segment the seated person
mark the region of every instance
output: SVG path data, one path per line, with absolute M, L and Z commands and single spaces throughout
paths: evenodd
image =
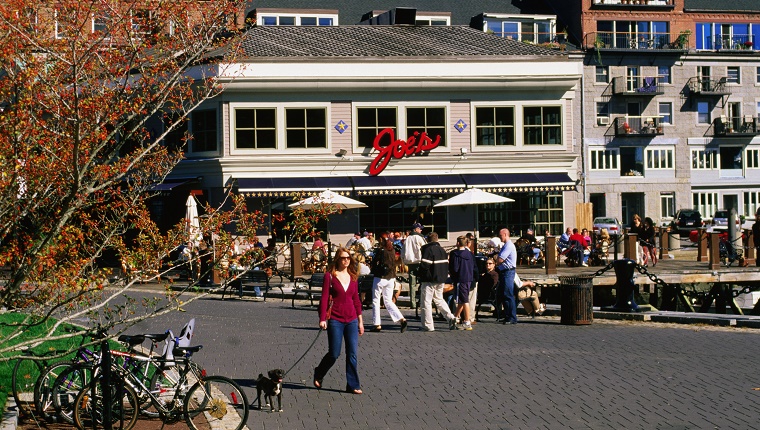
M 590 243 L 586 241 L 586 238 L 581 234 L 577 228 L 573 228 L 573 234 L 569 237 L 570 242 L 576 241 L 576 242 L 580 243 L 584 250 L 582 257 L 581 265 L 587 268 L 588 264 L 588 260 L 590 252 Z M 585 251 L 589 251 L 588 253 Z
M 526 241 L 531 247 L 532 257 L 532 261 L 539 261 L 541 252 L 540 246 L 537 240 L 532 228 L 528 228 L 526 233 L 519 238 Z

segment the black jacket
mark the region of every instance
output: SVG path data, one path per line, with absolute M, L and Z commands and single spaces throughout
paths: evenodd
M 422 247 L 421 260 L 418 275 L 422 282 L 443 283 L 448 279 L 448 259 L 445 251 L 438 242 L 430 242 Z

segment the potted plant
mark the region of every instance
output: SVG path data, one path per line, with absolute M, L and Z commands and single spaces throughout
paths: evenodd
M 743 45 L 744 45 L 744 49 L 752 49 L 753 43 L 754 42 L 747 40 L 749 41 L 745 41 Z
M 623 129 L 627 135 L 631 133 L 631 128 L 630 126 L 626 121 L 623 125 Z
M 657 134 L 661 134 L 663 133 L 663 129 L 662 125 L 657 124 L 656 130 Z

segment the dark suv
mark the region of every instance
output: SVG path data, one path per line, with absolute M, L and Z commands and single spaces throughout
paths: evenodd
M 679 209 L 676 213 L 671 226 L 679 235 L 687 235 L 692 231 L 703 226 L 702 217 L 698 210 L 688 209 Z

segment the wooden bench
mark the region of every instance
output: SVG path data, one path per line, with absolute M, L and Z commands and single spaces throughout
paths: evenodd
M 321 300 L 322 292 L 325 274 L 323 273 L 314 273 L 308 281 L 302 278 L 296 278 L 295 283 L 295 288 L 293 289 L 292 302 L 292 307 L 295 308 L 295 301 L 299 296 L 304 296 L 304 300 L 309 299 L 311 306 L 314 306 L 314 300 Z
M 228 289 L 233 290 L 236 286 L 239 293 L 239 297 L 242 298 L 244 291 L 254 291 L 257 286 L 262 293 L 264 301 L 266 301 L 270 288 L 279 288 L 281 293 L 282 300 L 284 301 L 284 292 L 282 284 L 270 284 L 266 271 L 260 270 L 250 270 L 241 276 L 238 280 L 228 283 L 222 291 L 222 298 L 223 300 Z

